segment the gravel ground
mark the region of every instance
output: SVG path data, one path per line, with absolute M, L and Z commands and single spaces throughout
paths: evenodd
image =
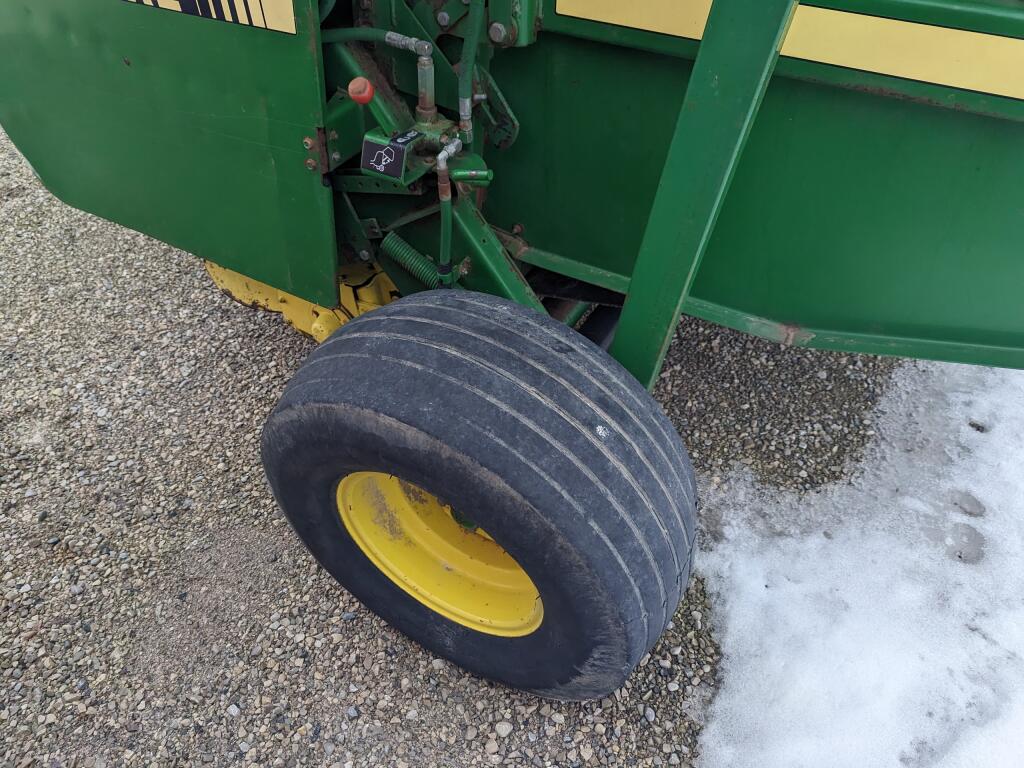
M 655 393 L 686 440 L 695 467 L 717 485 L 737 464 L 769 486 L 809 492 L 845 478 L 873 435 L 874 409 L 900 361 L 893 358 L 827 353 L 809 349 L 789 348 L 693 319 L 684 319 L 668 355 Z
M 44 190 L 0 132 L 0 372 L 0 733 L 0 765 L 215 765 L 458 766 L 690 765 L 696 756 L 702 715 L 714 690 L 719 652 L 712 633 L 713 612 L 698 576 L 669 631 L 623 688 L 604 701 L 581 704 L 547 703 L 473 677 L 427 653 L 379 621 L 317 568 L 275 509 L 257 459 L 260 427 L 284 385 L 313 345 L 272 314 L 247 310 L 216 291 L 197 260 L 168 246 L 62 205 Z M 658 395 L 689 438 L 702 481 L 723 489 L 736 462 L 769 483 L 809 490 L 841 478 L 871 434 L 870 410 L 892 371 L 888 361 L 793 351 L 690 320 L 671 353 Z

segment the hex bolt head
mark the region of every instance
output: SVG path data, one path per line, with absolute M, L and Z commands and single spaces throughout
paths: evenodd
M 305 162 L 305 167 L 311 171 L 316 170 L 317 166 L 317 161 L 312 158 L 308 158 Z
M 332 153 L 331 157 L 334 162 L 339 162 L 341 159 L 341 153 L 336 151 Z
M 302 142 L 305 149 L 309 150 L 314 147 L 314 140 L 309 137 L 305 137 Z
M 365 261 L 369 261 L 371 257 L 371 253 L 369 251 L 364 249 L 359 251 L 358 255 L 361 260 Z
M 503 43 L 507 40 L 508 32 L 505 26 L 499 22 L 494 22 L 489 27 L 488 34 L 491 41 L 498 44 Z
M 441 11 L 436 15 L 437 23 L 442 27 L 448 27 L 450 23 L 450 18 L 449 14 L 445 11 Z

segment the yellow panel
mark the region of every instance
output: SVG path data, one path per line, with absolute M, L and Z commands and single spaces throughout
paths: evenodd
M 260 0 L 267 28 L 295 34 L 295 20 L 292 0 Z
M 254 26 L 262 27 L 266 28 L 266 22 L 261 11 L 259 2 L 253 2 L 249 4 L 249 8 L 252 15 Z
M 233 11 L 227 0 L 211 0 L 200 5 L 192 1 L 183 4 L 183 0 L 145 0 L 144 5 L 183 13 L 193 16 L 249 26 L 250 16 L 243 14 L 242 9 L 247 6 L 252 21 L 250 25 L 295 34 L 296 30 L 292 0 L 249 0 L 246 6 L 242 5 L 240 0 L 236 0 Z M 141 0 L 123 0 L 137 5 Z
M 205 265 L 216 286 L 240 303 L 280 313 L 291 325 L 322 343 L 335 330 L 350 319 L 389 303 L 399 294 L 392 281 L 376 267 L 361 263 L 344 266 L 339 275 L 339 307 L 327 308 L 312 303 L 207 261 Z
M 557 14 L 694 39 L 701 39 L 713 0 L 633 0 L 629 2 L 622 0 L 557 0 L 556 9 Z
M 1024 40 L 800 5 L 797 10 L 781 52 L 784 56 L 1024 100 Z M 694 39 L 702 37 L 711 0 L 648 0 L 631 4 L 616 0 L 557 0 L 557 12 L 564 15 Z
M 781 51 L 786 56 L 1020 99 L 1024 99 L 1024 40 L 811 7 L 800 6 Z

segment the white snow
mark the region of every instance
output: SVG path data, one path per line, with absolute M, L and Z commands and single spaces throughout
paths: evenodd
M 882 404 L 877 436 L 853 481 L 804 498 L 762 487 L 737 472 L 706 498 L 711 520 L 722 516 L 719 542 L 705 542 L 700 569 L 709 582 L 723 654 L 721 690 L 711 707 L 702 739 L 701 768 L 876 768 L 917 766 L 1001 768 L 1024 767 L 1024 373 L 927 363 L 903 369 Z

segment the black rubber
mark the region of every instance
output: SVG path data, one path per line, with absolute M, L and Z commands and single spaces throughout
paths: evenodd
M 476 673 L 551 698 L 582 700 L 603 696 L 616 689 L 663 632 L 685 589 L 694 553 L 695 483 L 689 459 L 680 438 L 649 393 L 603 350 L 551 318 L 494 296 L 455 290 L 418 293 L 349 322 L 312 353 L 286 389 L 263 431 L 262 456 L 274 495 L 297 532 L 322 565 L 369 608 L 428 649 Z M 383 576 L 350 538 L 336 511 L 336 483 L 349 472 L 386 471 L 419 486 L 466 513 L 510 553 L 534 580 L 544 603 L 544 622 L 531 635 L 505 639 L 467 628 L 431 611 Z

